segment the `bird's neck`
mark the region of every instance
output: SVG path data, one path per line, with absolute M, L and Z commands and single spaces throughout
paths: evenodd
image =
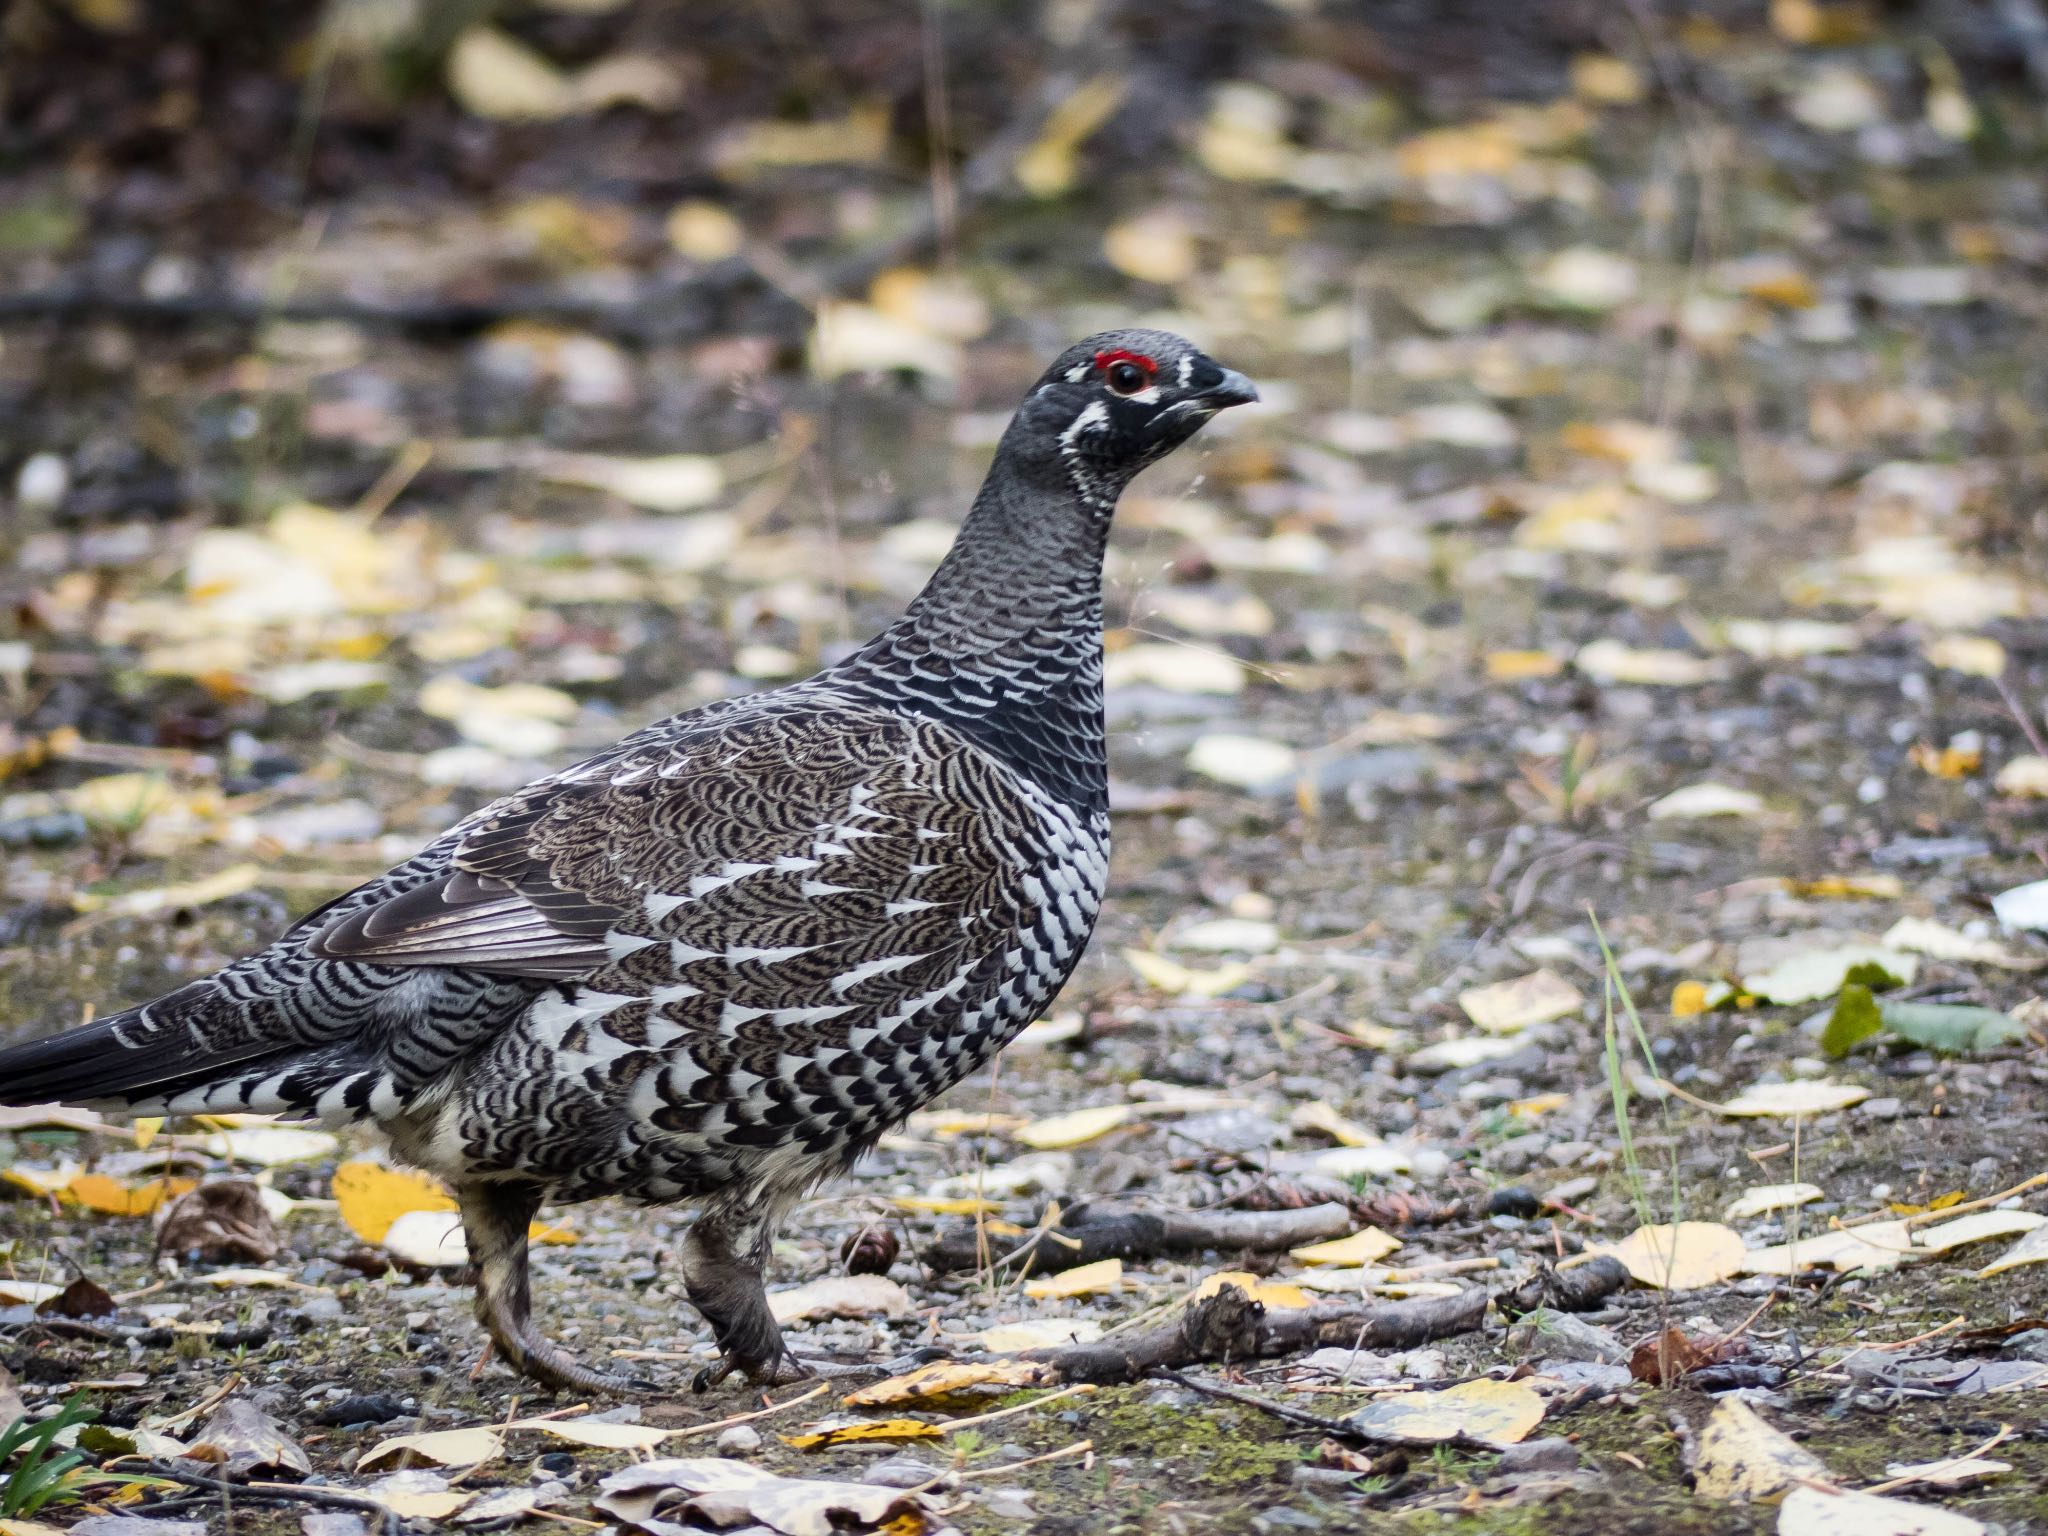
M 1102 563 L 1111 507 L 1083 500 L 1063 474 L 1038 476 L 1000 454 L 951 550 L 901 619 L 834 670 L 835 681 L 908 711 L 949 724 L 1069 805 L 1090 812 L 1107 808 L 1107 775 L 1102 686 Z

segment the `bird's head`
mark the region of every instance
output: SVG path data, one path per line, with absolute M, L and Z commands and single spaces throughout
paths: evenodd
M 1137 472 L 1189 440 L 1217 411 L 1258 400 L 1257 390 L 1244 375 L 1220 365 L 1183 337 L 1160 330 L 1128 329 L 1100 333 L 1068 347 L 1035 384 L 1010 428 L 1009 440 L 1045 468 L 1062 475 L 1085 504 L 1106 511 Z

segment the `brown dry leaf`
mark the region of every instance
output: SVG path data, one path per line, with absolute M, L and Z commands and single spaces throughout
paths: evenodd
M 971 1362 L 940 1361 L 860 1389 L 841 1398 L 846 1407 L 869 1408 L 949 1398 L 979 1388 L 992 1387 L 1008 1389 L 1057 1385 L 1057 1375 L 1050 1366 L 1021 1361 L 996 1360 Z
M 1746 1252 L 1742 1268 L 1744 1273 L 1794 1275 L 1824 1265 L 1839 1271 L 1876 1273 L 1925 1256 L 1924 1251 L 1913 1248 L 1911 1230 L 1904 1219 L 1822 1231 L 1792 1242 Z
M 311 1471 L 310 1457 L 271 1418 L 245 1399 L 231 1397 L 214 1412 L 187 1452 L 193 1459 L 221 1463 L 233 1474 L 243 1476 L 262 1468 L 306 1474 Z
M 202 1262 L 234 1262 L 261 1265 L 276 1257 L 283 1243 L 258 1187 L 246 1179 L 214 1180 L 187 1191 L 158 1209 L 154 1219 L 157 1252 L 182 1257 L 197 1255 Z
M 1585 1001 L 1577 988 L 1547 968 L 1518 978 L 1461 992 L 1457 1000 L 1473 1023 L 1491 1034 L 1508 1034 L 1576 1012 Z
M 1123 1281 L 1123 1266 L 1120 1258 L 1110 1258 L 1028 1281 L 1024 1287 L 1026 1295 L 1034 1300 L 1067 1299 L 1090 1294 L 1113 1293 L 1121 1289 Z
M 1360 1266 L 1373 1263 L 1402 1247 L 1402 1241 L 1375 1227 L 1369 1226 L 1344 1238 L 1326 1241 L 1291 1250 L 1291 1256 L 1303 1264 L 1336 1266 Z
M 1786 1493 L 1777 1526 L 1777 1536 L 1983 1536 L 1988 1527 L 1966 1515 L 1923 1504 L 1869 1494 L 1801 1485 Z
M 782 1477 L 740 1461 L 723 1458 L 667 1458 L 626 1467 L 603 1477 L 596 1508 L 644 1531 L 744 1526 L 765 1527 L 786 1536 L 831 1536 L 834 1532 L 881 1530 L 888 1536 L 917 1536 L 942 1524 L 937 1513 L 921 1494 L 860 1484 Z
M 858 1318 L 907 1316 L 912 1308 L 911 1298 L 901 1285 L 881 1275 L 833 1275 L 768 1295 L 770 1309 L 777 1323 L 835 1317 Z
M 1827 1466 L 1761 1418 L 1748 1404 L 1732 1396 L 1719 1399 L 1698 1433 L 1693 1471 L 1697 1496 L 1717 1502 L 1744 1502 L 1777 1498 L 1804 1479 L 1832 1481 Z
M 1621 1260 L 1638 1283 L 1671 1290 L 1696 1289 L 1718 1283 L 1741 1272 L 1747 1251 L 1739 1234 L 1723 1224 L 1696 1221 L 1642 1227 L 1618 1244 L 1589 1247 L 1588 1251 L 1608 1254 Z
M 941 1426 L 913 1419 L 898 1418 L 885 1420 L 866 1420 L 840 1424 L 804 1433 L 778 1436 L 784 1443 L 798 1449 L 827 1449 L 845 1444 L 869 1442 L 895 1442 L 939 1438 L 944 1433 Z
M 1424 1445 L 1463 1440 L 1498 1446 L 1520 1443 L 1544 1418 L 1545 1400 L 1526 1383 L 1480 1379 L 1438 1391 L 1416 1392 L 1375 1400 L 1350 1418 L 1351 1428 L 1372 1439 Z
M 1642 1342 L 1630 1353 L 1629 1370 L 1635 1380 L 1655 1385 L 1672 1386 L 1690 1372 L 1726 1360 L 1740 1345 L 1720 1337 L 1695 1337 L 1676 1327 L 1668 1327 L 1659 1334 Z
M 1227 1271 L 1213 1274 L 1205 1278 L 1185 1299 L 1189 1303 L 1200 1301 L 1216 1294 L 1227 1285 L 1239 1289 L 1252 1301 L 1274 1310 L 1302 1309 L 1313 1305 L 1313 1298 L 1299 1286 L 1264 1280 L 1247 1272 Z
M 470 1467 L 496 1461 L 504 1456 L 505 1446 L 500 1435 L 491 1427 L 473 1426 L 465 1428 L 401 1435 L 380 1442 L 362 1455 L 356 1470 L 363 1471 L 383 1462 L 407 1456 L 442 1467 Z
M 1091 1106 L 1026 1124 L 1012 1133 L 1013 1139 L 1036 1150 L 1062 1149 L 1090 1142 L 1124 1125 L 1134 1117 L 1130 1105 Z

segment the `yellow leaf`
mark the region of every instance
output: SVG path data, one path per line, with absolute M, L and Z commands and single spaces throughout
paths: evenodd
M 1904 896 L 1904 882 L 1899 876 L 1880 874 L 1826 876 L 1810 880 L 1785 879 L 1780 884 L 1788 894 L 1807 899 L 1849 899 L 1894 900 Z
M 1703 1498 L 1719 1502 L 1766 1500 L 1782 1497 L 1786 1491 L 1806 1479 L 1829 1481 L 1832 1476 L 1822 1462 L 1763 1420 L 1748 1404 L 1733 1396 L 1719 1398 L 1700 1431 L 1695 1466 L 1695 1492 Z
M 138 1150 L 146 1150 L 160 1132 L 165 1122 L 165 1118 L 158 1116 L 146 1116 L 136 1118 L 131 1126 L 135 1145 Z
M 382 1245 L 392 1225 L 401 1215 L 417 1211 L 455 1212 L 459 1205 L 437 1180 L 422 1172 L 393 1168 L 364 1160 L 353 1160 L 336 1167 L 331 1190 L 343 1220 L 363 1242 Z
M 678 205 L 666 218 L 665 230 L 672 246 L 681 254 L 695 261 L 716 262 L 738 254 L 744 244 L 744 229 L 731 213 L 716 204 L 700 200 L 691 200 Z
M 1924 655 L 1930 664 L 1942 668 L 1984 678 L 1996 679 L 2004 673 L 2007 663 L 2006 651 L 1999 642 L 1987 637 L 1950 634 L 1929 639 L 1924 646 Z
M 1820 1199 L 1825 1195 L 1821 1187 L 1808 1183 L 1800 1182 L 1751 1187 L 1724 1209 L 1724 1219 L 1730 1222 L 1749 1219 Z
M 1619 1258 L 1638 1282 L 1663 1289 L 1690 1290 L 1714 1284 L 1740 1273 L 1748 1253 L 1740 1235 L 1721 1223 L 1685 1222 L 1641 1227 L 1620 1243 L 1589 1249 Z
M 1076 152 L 1123 102 L 1128 83 L 1118 74 L 1101 74 L 1088 79 L 1062 100 L 1048 116 L 1037 141 L 1019 155 L 1014 172 L 1020 185 L 1033 196 L 1047 199 L 1067 191 L 1076 177 Z
M 1090 1342 L 1102 1334 L 1102 1325 L 1094 1320 L 1074 1318 L 1043 1318 L 991 1327 L 974 1336 L 974 1341 L 989 1351 L 1007 1353 Z
M 2040 1227 L 2028 1233 L 1996 1260 L 1975 1272 L 1975 1278 L 1985 1279 L 2014 1268 L 2035 1264 L 2048 1263 L 2048 1227 Z
M 780 1436 L 784 1443 L 798 1449 L 824 1449 L 851 1443 L 886 1441 L 902 1441 L 937 1438 L 944 1432 L 941 1426 L 910 1419 L 891 1419 L 844 1424 L 806 1433 Z
M 903 1210 L 949 1215 L 967 1216 L 992 1213 L 1001 1210 L 1000 1202 L 985 1199 L 902 1196 L 891 1198 L 890 1203 Z
M 1291 1256 L 1303 1263 L 1319 1265 L 1358 1266 L 1372 1263 L 1403 1246 L 1401 1241 L 1375 1227 L 1369 1226 L 1344 1238 L 1314 1244 L 1291 1250 Z
M 78 1165 L 74 1162 L 61 1164 L 55 1169 L 40 1169 L 17 1164 L 0 1169 L 0 1182 L 35 1196 L 59 1195 L 78 1174 Z
M 1570 68 L 1571 82 L 1574 93 L 1590 101 L 1605 105 L 1629 105 L 1640 101 L 1645 93 L 1645 85 L 1640 72 L 1627 60 L 1605 54 L 1579 54 L 1572 59 Z
M 364 1454 L 357 1464 L 357 1471 L 366 1470 L 383 1461 L 408 1455 L 418 1460 L 446 1467 L 474 1466 L 499 1459 L 505 1450 L 502 1438 L 490 1428 L 476 1426 L 466 1428 L 402 1435 L 382 1441 Z
M 1541 1396 L 1525 1383 L 1479 1379 L 1438 1391 L 1411 1393 L 1378 1399 L 1353 1416 L 1352 1425 L 1374 1438 L 1432 1445 L 1459 1439 L 1480 1440 L 1496 1446 L 1519 1443 L 1543 1420 L 1545 1404 Z
M 1513 682 L 1554 677 L 1562 672 L 1564 664 L 1560 658 L 1547 651 L 1533 650 L 1490 651 L 1485 657 L 1485 668 L 1489 680 L 1500 682 Z
M 106 1214 L 124 1216 L 144 1216 L 152 1214 L 168 1199 L 175 1198 L 197 1187 L 197 1180 L 188 1179 L 155 1179 L 132 1187 L 105 1175 L 82 1173 L 73 1178 L 62 1191 L 63 1197 L 88 1209 Z
M 1513 1101 L 1508 1106 L 1509 1114 L 1519 1118 L 1532 1118 L 1564 1107 L 1570 1103 L 1570 1096 L 1562 1092 L 1553 1092 Z
M 2048 1226 L 2048 1216 L 2026 1211 L 1993 1209 L 1974 1213 L 1915 1231 L 1914 1243 L 1932 1253 L 1942 1253 L 1954 1248 L 1994 1238 L 2026 1233 Z
M 1071 1147 L 1094 1140 L 1123 1125 L 1132 1118 L 1132 1109 L 1127 1105 L 1101 1105 L 1087 1107 L 1027 1124 L 1014 1132 L 1014 1139 L 1036 1150 L 1050 1150 Z
M 1680 983 L 1674 988 L 1670 1004 L 1670 1011 L 1675 1018 L 1695 1017 L 1705 1012 L 1707 1007 L 1707 987 L 1697 980 L 1687 980 Z
M 1247 1272 L 1226 1271 L 1213 1274 L 1204 1279 L 1185 1299 L 1190 1304 L 1215 1295 L 1226 1285 L 1233 1286 L 1245 1294 L 1248 1299 L 1272 1310 L 1289 1310 L 1309 1307 L 1314 1303 L 1308 1292 L 1298 1286 L 1264 1280 Z
M 1183 282 L 1194 274 L 1200 264 L 1194 234 L 1185 216 L 1170 207 L 1146 212 L 1111 226 L 1104 238 L 1104 254 L 1112 266 L 1127 275 L 1154 284 L 1169 285 Z
M 1123 1268 L 1121 1259 L 1111 1258 L 1028 1281 L 1025 1287 L 1026 1296 L 1038 1300 L 1071 1298 L 1090 1294 L 1116 1292 L 1122 1285 Z
M 1008 1389 L 1057 1385 L 1056 1373 L 1051 1366 L 1024 1361 L 996 1360 L 972 1362 L 941 1361 L 859 1389 L 841 1399 L 846 1407 L 869 1408 L 949 1398 L 974 1389 L 988 1387 Z

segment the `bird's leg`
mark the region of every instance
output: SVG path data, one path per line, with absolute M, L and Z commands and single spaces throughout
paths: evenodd
M 616 1394 L 636 1394 L 650 1385 L 588 1367 L 540 1334 L 532 1318 L 528 1258 L 528 1229 L 540 1202 L 538 1191 L 524 1184 L 490 1183 L 465 1186 L 458 1191 L 460 1212 L 472 1261 L 477 1269 L 475 1313 L 501 1355 L 517 1370 L 550 1388 Z
M 712 1205 L 694 1223 L 683 1245 L 682 1270 L 687 1295 L 711 1326 L 722 1357 L 717 1365 L 699 1372 L 693 1386 L 702 1392 L 738 1370 L 758 1385 L 799 1378 L 805 1374 L 787 1348 L 767 1301 L 763 1270 L 779 1212 L 751 1203 Z

